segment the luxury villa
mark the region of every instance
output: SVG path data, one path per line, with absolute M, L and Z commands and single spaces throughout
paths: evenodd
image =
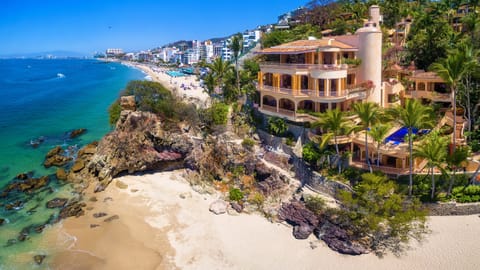
M 434 73 L 399 67 L 393 67 L 393 72 L 388 73 L 382 70 L 382 33 L 380 29 L 380 10 L 378 6 L 371 6 L 369 10 L 370 20 L 353 35 L 331 36 L 320 39 L 299 40 L 264 49 L 258 53 L 265 56 L 266 61 L 260 64 L 260 71 L 258 75 L 258 89 L 260 96 L 259 111 L 270 116 L 277 116 L 295 122 L 313 122 L 317 118 L 310 112 L 323 112 L 329 109 L 339 108 L 343 111 L 349 111 L 353 103 L 368 101 L 377 103 L 382 109 L 401 104 L 407 98 L 422 99 L 440 103 L 442 107 L 448 108 L 452 101 L 451 93 L 442 80 Z M 408 173 L 409 164 L 407 144 L 403 140 L 405 129 L 397 126 L 391 130 L 377 157 L 373 140 L 368 145 L 371 160 L 379 159 L 381 165 L 377 168 L 389 174 L 399 175 Z M 355 134 L 339 138 L 339 142 L 353 154 L 351 165 L 366 168 L 364 132 L 359 132 Z M 457 143 L 464 143 L 463 132 L 465 122 L 463 117 L 457 116 Z M 453 114 L 447 112 L 436 128 L 446 125 L 453 126 Z M 427 161 L 415 159 L 414 168 L 419 173 L 425 166 Z M 406 76 L 412 83 L 407 89 L 400 82 L 400 76 Z M 355 116 L 351 115 L 352 121 L 356 121 Z

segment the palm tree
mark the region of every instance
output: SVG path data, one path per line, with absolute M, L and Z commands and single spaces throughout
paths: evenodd
M 393 107 L 387 111 L 387 114 L 398 124 L 407 128 L 408 130 L 409 152 L 409 196 L 412 196 L 413 178 L 413 134 L 413 129 L 418 129 L 433 126 L 433 118 L 432 109 L 423 105 L 417 100 L 407 99 L 404 107 L 400 106 Z
M 225 81 L 226 80 L 224 80 L 228 72 L 233 69 L 232 65 L 229 62 L 225 61 L 220 57 L 217 57 L 212 63 L 208 64 L 207 65 L 207 66 L 211 71 L 215 80 L 215 84 L 214 85 L 215 87 L 219 87 L 223 89 Z
M 375 165 L 379 166 L 380 164 L 379 153 L 380 147 L 386 136 L 391 127 L 391 125 L 387 123 L 388 124 L 378 124 L 372 127 L 369 132 L 370 137 L 377 143 L 376 149 L 377 153 L 377 164 Z
M 469 155 L 469 151 L 468 147 L 459 147 L 457 150 L 450 155 L 447 156 L 446 160 L 449 168 L 452 172 L 452 177 L 450 178 L 449 187 L 448 185 L 447 195 L 450 195 L 455 181 L 456 172 L 458 168 L 462 167 L 467 161 L 467 159 Z
M 235 35 L 234 35 L 231 40 L 230 46 L 229 46 L 233 53 L 233 57 L 235 62 L 236 78 L 237 86 L 239 92 L 240 90 L 240 79 L 239 72 L 238 59 L 241 52 L 242 51 L 243 39 L 240 33 L 239 33 Z
M 319 120 L 312 124 L 315 127 L 319 127 L 333 134 L 334 141 L 336 153 L 338 155 L 340 154 L 337 139 L 338 136 L 344 134 L 348 134 L 352 131 L 352 127 L 349 120 L 345 116 L 344 112 L 337 108 L 333 110 L 328 110 L 319 116 Z
M 451 51 L 446 58 L 434 63 L 430 67 L 430 69 L 436 72 L 449 86 L 452 94 L 453 112 L 453 116 L 452 151 L 455 152 L 456 148 L 456 110 L 457 96 L 458 86 L 460 82 L 471 67 L 472 62 L 467 59 L 466 54 L 463 50 L 465 49 L 460 47 L 460 50 Z
M 441 168 L 441 164 L 446 160 L 447 155 L 448 139 L 439 135 L 438 132 L 432 132 L 423 140 L 421 144 L 416 145 L 414 149 L 413 156 L 425 159 L 427 162 L 431 176 L 432 185 L 431 194 L 431 199 L 433 199 L 435 195 L 435 185 L 434 168 L 436 167 Z
M 365 142 L 366 158 L 366 162 L 371 173 L 372 171 L 370 161 L 370 157 L 368 151 L 368 131 L 371 126 L 378 121 L 380 112 L 379 107 L 376 103 L 370 102 L 363 102 L 361 103 L 354 103 L 353 108 L 354 112 L 357 114 L 361 121 L 361 126 L 365 133 Z

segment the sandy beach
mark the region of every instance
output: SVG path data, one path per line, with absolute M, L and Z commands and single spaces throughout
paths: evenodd
M 166 87 L 170 88 L 181 98 L 190 99 L 194 99 L 201 103 L 202 106 L 208 99 L 208 94 L 205 93 L 203 87 L 200 86 L 200 81 L 197 81 L 197 77 L 194 75 L 189 75 L 177 77 L 170 76 L 165 72 L 171 69 L 160 67 L 154 67 L 149 65 L 138 63 L 132 62 L 122 61 L 123 64 L 128 65 L 141 70 L 149 76 L 152 80 L 160 83 Z
M 477 254 L 480 247 L 477 237 L 480 232 L 480 220 L 479 215 L 447 217 L 430 217 L 428 224 L 431 232 L 422 243 L 412 243 L 411 249 L 399 257 L 389 254 L 381 258 L 371 254 L 360 256 L 352 256 L 342 255 L 332 251 L 322 242 L 312 236 L 306 240 L 297 240 L 293 238 L 290 227 L 283 224 L 270 223 L 267 219 L 256 214 L 233 214 L 215 215 L 208 210 L 209 205 L 222 194 L 209 195 L 196 193 L 182 176 L 183 171 L 164 172 L 139 176 L 126 176 L 114 180 L 105 192 L 95 194 L 96 201 L 87 201 L 89 209 L 85 216 L 65 220 L 54 232 L 58 243 L 63 245 L 64 249 L 49 265 L 55 269 L 258 269 L 480 269 L 480 260 Z M 94 218 L 92 214 L 101 212 L 108 213 L 104 218 Z M 109 222 L 102 221 L 114 215 L 120 217 Z M 65 241 L 65 235 L 75 236 L 76 240 Z M 101 225 L 92 228 L 91 224 Z

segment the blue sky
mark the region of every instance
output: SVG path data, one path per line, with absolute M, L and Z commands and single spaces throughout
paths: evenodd
M 58 50 L 66 50 L 89 54 L 95 51 L 102 51 L 108 48 L 122 48 L 126 50 L 138 50 L 151 48 L 182 39 L 188 40 L 197 39 L 202 40 L 213 37 L 220 37 L 254 28 L 259 25 L 277 22 L 277 16 L 305 4 L 307 0 L 245 0 L 241 1 L 221 0 L 112 0 L 34 0 L 0 0 L 0 55 Z

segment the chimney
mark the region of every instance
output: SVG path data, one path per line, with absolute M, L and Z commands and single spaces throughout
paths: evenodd
M 375 25 L 372 25 L 378 29 L 380 29 L 380 20 L 381 22 L 380 7 L 377 5 L 373 5 L 369 7 L 369 20 Z

